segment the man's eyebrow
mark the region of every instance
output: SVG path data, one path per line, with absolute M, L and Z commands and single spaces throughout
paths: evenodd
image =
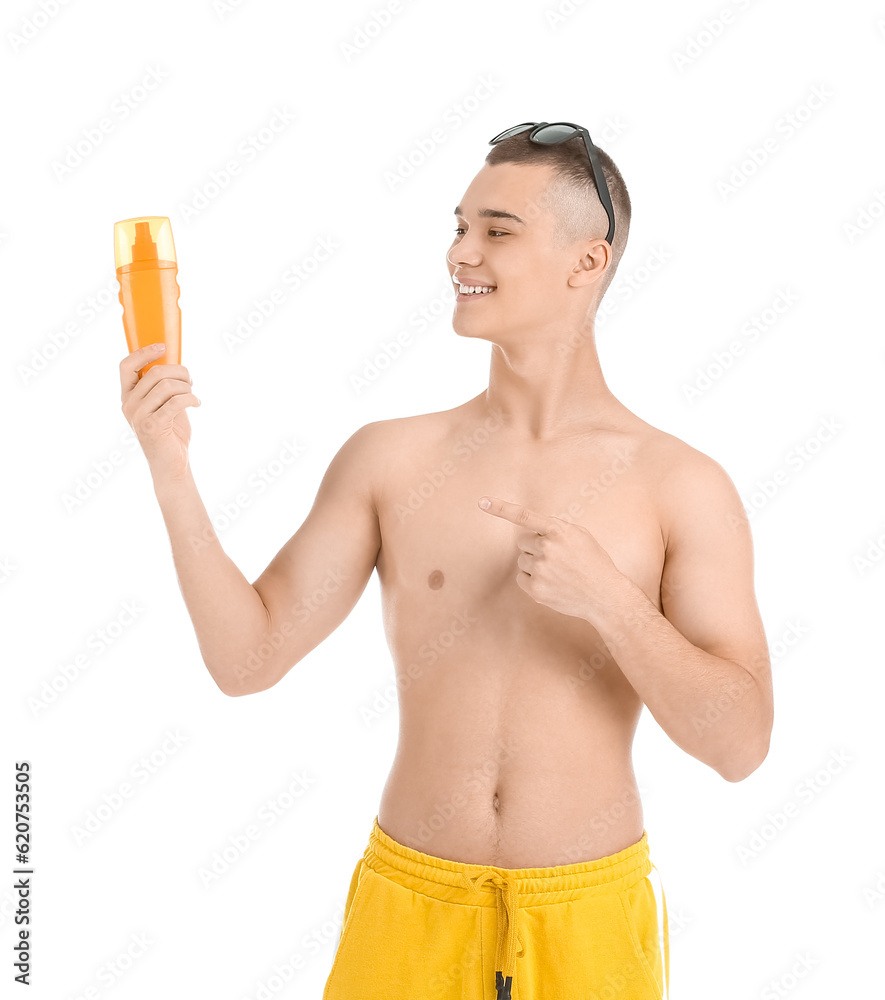
M 509 212 L 488 208 L 483 208 L 478 210 L 478 216 L 482 218 L 500 218 L 513 220 L 523 225 L 527 224 L 518 216 Z M 463 218 L 462 212 L 462 208 L 459 204 L 454 210 L 454 214 Z

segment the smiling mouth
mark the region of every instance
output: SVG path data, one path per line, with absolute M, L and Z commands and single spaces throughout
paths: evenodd
M 458 290 L 456 301 L 466 301 L 472 299 L 487 298 L 496 291 L 497 286 L 487 286 L 463 285 L 455 283 Z

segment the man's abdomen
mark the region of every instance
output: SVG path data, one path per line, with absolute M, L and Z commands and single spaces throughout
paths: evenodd
M 592 860 L 618 852 L 639 840 L 643 830 L 642 808 L 631 760 L 631 744 L 640 702 L 596 707 L 562 691 L 548 694 L 524 686 L 522 691 L 504 690 L 491 707 L 489 690 L 465 691 L 463 697 L 448 698 L 442 690 L 430 701 L 401 692 L 400 744 L 378 808 L 379 825 L 401 843 L 434 856 L 462 862 L 517 868 L 554 866 Z

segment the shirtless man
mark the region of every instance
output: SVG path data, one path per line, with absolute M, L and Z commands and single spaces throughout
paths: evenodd
M 630 200 L 617 166 L 582 133 L 548 129 L 544 146 L 525 129 L 496 143 L 455 209 L 456 232 L 446 259 L 454 284 L 495 288 L 456 296 L 454 332 L 492 343 L 489 388 L 450 410 L 370 423 L 353 433 L 332 460 L 305 521 L 252 585 L 222 551 L 187 463 L 188 406 L 198 404 L 184 366 L 156 365 L 139 381 L 138 371 L 154 355 L 142 348 L 120 362 L 124 411 L 146 451 L 182 589 L 206 666 L 222 692 L 237 697 L 273 687 L 346 618 L 377 567 L 399 694 L 400 742 L 364 855 L 353 872 L 342 931 L 324 998 L 491 997 L 541 1000 L 562 995 L 662 999 L 668 987 L 666 911 L 647 841 L 631 756 L 633 737 L 643 703 L 674 743 L 733 783 L 751 774 L 767 755 L 774 710 L 767 645 L 754 593 L 752 543 L 747 517 L 733 482 L 716 461 L 638 417 L 616 399 L 604 381 L 595 347 L 594 315 L 625 248 Z M 329 597 L 307 615 L 300 599 L 319 591 Z M 591 149 L 611 200 L 594 183 Z

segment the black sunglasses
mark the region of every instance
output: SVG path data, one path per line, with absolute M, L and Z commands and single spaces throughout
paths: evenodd
M 614 231 L 614 210 L 602 168 L 597 155 L 597 151 L 586 128 L 569 122 L 546 123 L 521 123 L 502 132 L 489 141 L 490 146 L 531 128 L 529 139 L 536 143 L 554 145 L 579 135 L 583 138 L 592 169 L 600 200 L 608 216 L 609 224 L 606 240 L 612 247 Z

